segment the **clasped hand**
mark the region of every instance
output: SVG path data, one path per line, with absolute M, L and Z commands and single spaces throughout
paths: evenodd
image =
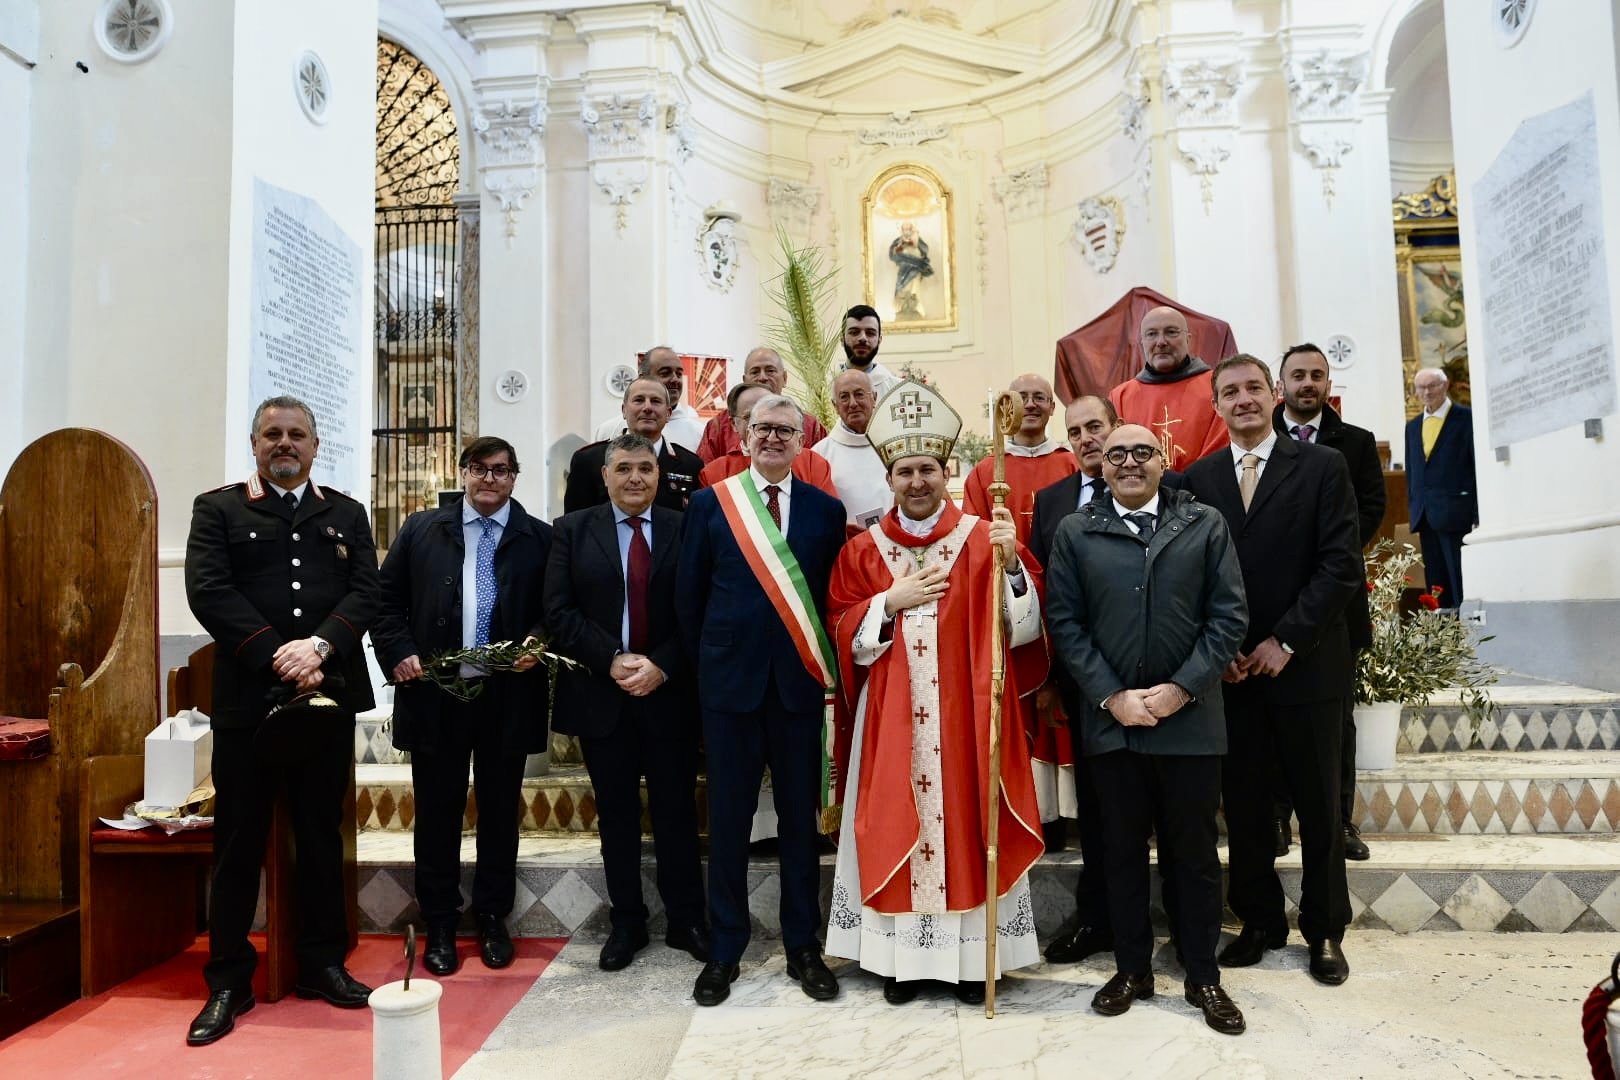
M 1174 684 L 1166 682 L 1146 689 L 1127 689 L 1116 692 L 1107 702 L 1108 711 L 1123 726 L 1155 727 L 1159 721 L 1172 715 L 1185 705 L 1188 699 L 1182 690 Z
M 635 697 L 645 696 L 658 688 L 666 679 L 664 672 L 646 656 L 633 653 L 620 653 L 613 658 L 608 674 L 615 680 L 620 689 Z
M 1274 676 L 1279 675 L 1291 658 L 1291 654 L 1283 649 L 1279 641 L 1273 636 L 1259 643 L 1249 654 L 1238 653 L 1223 673 L 1223 680 L 1228 683 L 1237 683 L 1252 675 Z
M 320 685 L 323 679 L 321 668 L 322 660 L 311 638 L 305 638 L 286 642 L 272 656 L 272 668 L 282 680 L 295 683 L 297 690 L 301 692 L 308 691 Z

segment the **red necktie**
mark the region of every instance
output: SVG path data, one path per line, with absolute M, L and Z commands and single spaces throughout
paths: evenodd
M 634 531 L 629 544 L 626 587 L 629 621 L 629 652 L 645 653 L 647 634 L 647 598 L 651 562 L 650 547 L 641 527 L 644 519 L 638 516 L 625 519 Z
M 780 504 L 778 498 L 781 489 L 778 485 L 772 484 L 767 486 L 765 490 L 768 496 L 767 509 L 774 523 L 780 532 L 781 526 Z

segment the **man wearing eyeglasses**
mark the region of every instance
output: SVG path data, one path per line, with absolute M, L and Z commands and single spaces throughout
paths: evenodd
M 1057 405 L 1052 385 L 1039 375 L 1027 374 L 1014 379 L 1008 389 L 1021 399 L 1022 419 L 1019 431 L 1006 442 L 1005 477 L 1010 490 L 1005 505 L 1012 512 L 1019 544 L 1030 544 L 1036 492 L 1074 474 L 1080 466 L 1068 446 L 1048 437 L 1046 429 Z M 1076 817 L 1073 777 L 1074 759 L 1069 730 L 1037 714 L 1035 689 L 1046 682 L 1047 666 L 1038 660 L 1040 650 L 1031 649 L 1021 662 L 1032 665 L 1022 676 L 1028 695 L 1019 702 L 1020 713 L 1033 739 L 1034 774 L 1040 815 L 1051 851 L 1064 847 L 1064 827 L 1060 819 Z M 988 490 L 993 478 L 993 458 L 988 455 L 977 464 L 964 483 L 963 509 L 988 521 L 993 503 Z
M 1202 360 L 1189 354 L 1190 337 L 1185 316 L 1173 307 L 1163 306 L 1151 309 L 1143 319 L 1140 333 L 1144 367 L 1135 377 L 1113 388 L 1108 397 L 1122 421 L 1148 427 L 1163 443 L 1167 438 L 1173 451 L 1167 467 L 1183 472 L 1191 462 L 1227 445 L 1227 430 L 1211 407 L 1211 368 Z
M 748 842 L 765 766 L 771 769 L 781 866 L 780 921 L 789 974 L 813 1000 L 835 998 L 839 984 L 821 956 L 817 841 L 825 693 L 834 685 L 836 666 L 823 628 L 828 577 L 845 537 L 844 510 L 839 500 L 793 476 L 792 463 L 802 453 L 803 417 L 796 403 L 779 395 L 765 395 L 747 413 L 752 455 L 747 469 L 695 494 L 686 513 L 677 574 L 677 617 L 694 658 L 707 764 L 710 852 L 708 885 L 712 936 L 708 962 L 696 980 L 693 996 L 699 1005 L 714 1006 L 725 1000 L 750 936 Z
M 712 487 L 724 480 L 744 472 L 749 468 L 754 441 L 749 429 L 749 414 L 759 401 L 773 393 L 768 386 L 745 381 L 732 388 L 728 395 L 728 416 L 738 436 L 738 446 L 704 465 L 699 475 L 699 487 Z M 815 453 L 799 453 L 792 458 L 791 471 L 794 476 L 837 498 L 838 493 L 827 458 Z M 802 433 L 798 440 L 803 449 Z
M 1149 907 L 1148 833 L 1159 828 L 1161 869 L 1178 897 L 1172 930 L 1184 957 L 1184 999 L 1201 1010 L 1209 1027 L 1224 1034 L 1242 1034 L 1245 1019 L 1221 987 L 1216 957 L 1222 910 L 1216 819 L 1221 793 L 1221 757 L 1227 746 L 1221 679 L 1247 627 L 1247 610 L 1239 561 L 1223 517 L 1182 491 L 1161 488 L 1164 454 L 1153 433 L 1140 425 L 1122 425 L 1108 437 L 1102 458 L 1108 495 L 1088 502 L 1059 526 L 1047 575 L 1048 626 L 1058 653 L 1078 688 L 1078 714 L 1072 716 L 1100 806 L 1105 839 L 1104 870 L 1117 972 L 1093 998 L 1093 1009 L 1106 1016 L 1120 1015 L 1155 992 Z
M 1300 823 L 1302 878 L 1298 926 L 1308 945 L 1310 974 L 1325 985 L 1341 984 L 1350 972 L 1340 943 L 1351 916 L 1340 805 L 1343 697 L 1351 691 L 1351 655 L 1344 613 L 1356 590 L 1364 588 L 1354 492 L 1345 457 L 1329 448 L 1281 436 L 1273 426 L 1274 382 L 1264 362 L 1241 353 L 1221 362 L 1213 372 L 1213 404 L 1230 433 L 1230 450 L 1210 455 L 1188 468 L 1187 489 L 1226 518 L 1240 560 L 1250 615 L 1248 632 L 1223 678 L 1229 746 L 1223 766 L 1223 805 L 1229 840 L 1229 906 L 1243 922 L 1242 932 L 1219 955 L 1223 966 L 1250 966 L 1285 944 L 1289 932 L 1282 885 L 1275 871 L 1276 845 L 1272 799 L 1275 774 L 1289 794 Z
M 625 430 L 638 435 L 654 444 L 658 468 L 658 487 L 655 504 L 672 510 L 683 511 L 692 491 L 696 489 L 703 463 L 694 452 L 666 437 L 670 396 L 666 385 L 653 377 L 640 377 L 626 387 L 621 408 Z M 603 471 L 609 441 L 603 439 L 580 448 L 570 459 L 564 496 L 564 513 L 570 513 L 609 502 L 609 492 Z
M 788 370 L 777 349 L 762 345 L 749 350 L 743 365 L 743 381 L 766 386 L 771 394 L 783 395 L 788 382 Z M 734 424 L 729 416 L 715 416 L 710 420 L 696 451 L 705 463 L 709 463 L 739 449 L 742 442 Z M 805 449 L 813 446 L 826 437 L 827 431 L 815 416 L 806 415 L 802 438 Z
M 501 642 L 530 640 L 542 636 L 544 573 L 551 541 L 551 525 L 530 516 L 511 495 L 519 468 L 514 447 L 501 437 L 480 436 L 463 449 L 460 459 L 464 498 L 451 506 L 413 513 L 398 534 L 381 567 L 382 605 L 371 639 L 380 666 L 394 685 L 393 743 L 410 754 L 415 810 L 413 828 L 416 896 L 427 934 L 423 965 L 438 977 L 453 974 L 459 966 L 455 932 L 461 920 L 460 853 L 470 762 L 479 817 L 471 905 L 484 966 L 503 969 L 513 961 L 514 949 L 505 921 L 514 904 L 521 786 L 526 755 L 546 749 L 547 679 L 527 673 L 537 658 L 524 657 L 513 672 L 488 673 L 463 664 L 460 672 L 482 688 L 471 701 L 461 701 L 423 678 L 423 663 L 438 653 Z

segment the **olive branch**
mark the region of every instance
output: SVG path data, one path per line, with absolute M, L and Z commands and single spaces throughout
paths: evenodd
M 543 641 L 520 642 L 502 641 L 481 646 L 467 647 L 442 651 L 424 661 L 422 678 L 453 697 L 470 703 L 485 689 L 481 677 L 469 678 L 461 674 L 462 665 L 474 666 L 487 672 L 514 671 L 516 663 L 527 657 L 536 657 L 548 672 L 548 718 L 550 713 L 550 701 L 554 701 L 556 682 L 559 670 L 564 667 L 583 670 L 585 666 L 567 657 L 549 650 Z

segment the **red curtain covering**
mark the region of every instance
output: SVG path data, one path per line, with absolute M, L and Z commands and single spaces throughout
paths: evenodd
M 1098 317 L 1057 341 L 1054 383 L 1057 394 L 1064 403 L 1086 394 L 1105 396 L 1115 386 L 1135 376 L 1144 365 L 1139 334 L 1141 321 L 1149 310 L 1161 306 L 1174 307 L 1186 316 L 1190 335 L 1189 352 L 1214 367 L 1220 360 L 1239 352 L 1230 325 L 1223 320 L 1195 311 L 1147 287 L 1135 287 Z

